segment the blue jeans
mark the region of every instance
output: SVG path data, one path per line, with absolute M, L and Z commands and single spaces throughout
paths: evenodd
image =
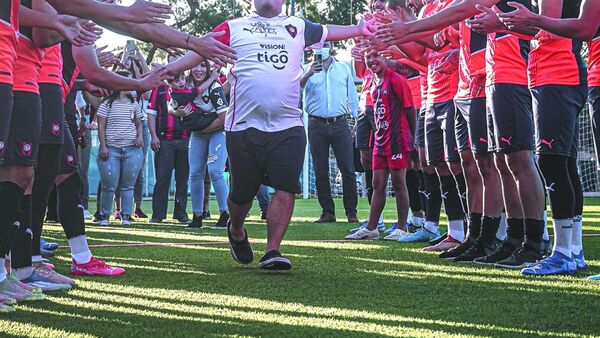
M 261 185 L 258 192 L 256 196 L 256 198 L 258 201 L 261 211 L 265 212 L 267 211 L 270 204 L 270 202 L 269 187 L 265 185 Z
M 101 192 L 101 214 L 105 216 L 112 214 L 112 208 L 115 191 L 118 185 L 120 188 L 122 214 L 130 216 L 132 212 L 134 186 L 143 162 L 143 154 L 142 149 L 135 147 L 118 148 L 108 146 L 109 159 L 105 161 L 98 157 L 97 164 L 100 172 L 102 189 Z
M 147 159 L 149 147 L 151 140 L 150 133 L 148 127 L 147 120 L 142 121 L 143 135 L 144 145 L 142 149 L 143 153 L 143 161 L 140 172 L 138 176 L 135 184 L 134 193 L 134 202 L 140 204 L 141 204 L 143 197 L 144 189 L 146 178 L 146 170 L 145 170 Z
M 214 188 L 220 212 L 229 210 L 227 206 L 228 188 L 227 183 L 224 178 L 224 171 L 227 158 L 227 151 L 225 141 L 225 131 L 218 131 L 210 134 L 203 134 L 196 132 L 192 133 L 189 151 L 190 177 L 190 186 L 193 211 L 197 215 L 203 213 L 204 185 L 205 176 L 207 165 L 211 181 Z

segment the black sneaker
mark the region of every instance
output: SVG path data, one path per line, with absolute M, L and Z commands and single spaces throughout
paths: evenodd
M 445 252 L 442 252 L 439 256 L 439 258 L 443 259 L 452 260 L 457 257 L 461 255 L 471 248 L 473 246 L 474 242 L 473 240 L 467 239 L 460 244 L 456 247 Z
M 227 230 L 230 247 L 230 251 L 232 256 L 234 260 L 241 264 L 250 264 L 254 258 L 254 254 L 250 243 L 249 242 L 247 232 L 244 228 L 245 236 L 243 240 L 239 241 L 235 241 L 232 237 L 230 232 L 230 228 L 231 224 L 228 222 L 227 226 Z
M 211 217 L 210 211 L 204 211 L 202 215 L 202 217 L 204 220 L 208 220 L 212 218 Z
M 137 208 L 134 213 L 134 218 L 141 219 L 147 219 L 148 217 L 148 215 L 143 212 L 140 208 Z
M 490 253 L 486 256 L 474 259 L 473 262 L 477 264 L 486 265 L 495 265 L 496 263 L 506 259 L 511 256 L 515 249 L 515 247 L 506 240 L 499 245 Z
M 448 232 L 446 232 L 441 235 L 442 236 L 437 237 L 430 241 L 429 242 L 430 246 L 434 246 L 440 243 L 445 240 L 448 236 Z
M 187 215 L 186 216 L 179 218 L 175 218 L 175 220 L 179 222 L 181 224 L 189 224 L 191 221 Z
M 216 230 L 226 229 L 230 217 L 227 211 L 223 211 L 220 216 L 219 219 L 215 225 L 210 228 Z
M 462 254 L 453 259 L 454 262 L 463 262 L 468 263 L 472 262 L 476 259 L 486 256 L 491 253 L 494 249 L 494 247 L 481 243 L 476 242 L 472 247 Z
M 198 229 L 203 227 L 203 220 L 202 216 L 196 216 L 194 213 L 192 221 L 187 225 L 188 230 L 189 229 Z
M 92 221 L 94 222 L 98 222 L 100 221 L 102 217 L 100 211 L 96 211 L 93 216 Z
M 262 259 L 260 260 L 259 265 L 261 269 L 270 270 L 289 270 L 292 268 L 292 264 L 288 258 L 282 256 L 280 252 L 276 250 L 272 250 L 264 255 Z
M 260 215 L 261 220 L 266 220 L 267 218 L 267 211 L 265 210 L 261 210 Z
M 542 253 L 532 248 L 525 244 L 515 250 L 507 259 L 498 262 L 494 265 L 499 268 L 516 269 L 522 269 L 543 259 Z

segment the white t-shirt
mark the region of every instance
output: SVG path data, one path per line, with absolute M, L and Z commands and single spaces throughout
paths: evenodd
M 135 124 L 135 118 L 142 119 L 141 106 L 136 102 L 132 103 L 129 99 L 122 100 L 116 99 L 110 107 L 108 101 L 102 102 L 98 109 L 97 114 L 99 116 L 107 119 L 106 130 L 106 142 L 107 146 L 122 148 L 134 146 L 137 136 L 137 130 Z
M 302 66 L 303 52 L 306 47 L 323 43 L 327 37 L 327 30 L 325 26 L 315 24 L 301 18 L 282 15 L 271 18 L 265 18 L 255 13 L 247 17 L 227 21 L 217 27 L 214 31 L 225 31 L 225 34 L 217 39 L 237 51 L 237 58 L 228 76 L 228 81 L 231 85 L 230 107 L 226 116 L 225 127 L 227 131 L 238 131 L 254 128 L 266 132 L 275 132 L 303 125 L 302 112 L 300 108 L 300 82 L 303 72 Z

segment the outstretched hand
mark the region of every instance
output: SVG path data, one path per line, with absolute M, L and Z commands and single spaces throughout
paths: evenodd
M 135 89 L 139 92 L 145 92 L 151 90 L 160 86 L 165 83 L 164 81 L 171 78 L 168 69 L 164 66 L 160 66 L 155 68 L 149 72 L 143 74 L 139 80 L 139 87 Z
M 237 58 L 235 50 L 228 46 L 218 41 L 216 38 L 225 34 L 225 32 L 213 32 L 201 37 L 192 37 L 189 42 L 189 49 L 193 51 L 202 57 L 213 62 L 219 66 L 224 67 L 228 64 L 232 64 Z
M 535 27 L 533 23 L 537 15 L 531 12 L 531 11 L 521 4 L 517 2 L 508 2 L 507 4 L 517 10 L 507 13 L 501 13 L 497 14 L 501 22 L 511 30 L 518 29 L 532 28 Z
M 407 24 L 403 22 L 399 21 L 395 21 L 390 23 L 383 25 L 378 28 L 374 34 L 377 39 L 381 40 L 381 44 L 382 43 L 388 46 L 395 44 L 396 41 L 399 41 L 406 37 L 410 33 Z
M 129 22 L 138 23 L 164 23 L 168 19 L 173 12 L 170 6 L 168 5 L 142 0 L 138 0 L 132 5 L 126 8 L 129 13 Z
M 65 15 L 60 15 L 54 23 L 54 29 L 66 39 L 70 43 L 74 46 L 79 47 L 86 45 L 92 45 L 100 37 L 92 31 L 87 30 L 83 27 L 79 18 L 71 16 Z
M 466 21 L 471 28 L 478 33 L 483 34 L 487 34 L 495 32 L 505 28 L 504 24 L 500 20 L 498 16 L 501 12 L 496 6 L 490 8 L 477 4 L 476 8 L 482 12 L 473 19 Z

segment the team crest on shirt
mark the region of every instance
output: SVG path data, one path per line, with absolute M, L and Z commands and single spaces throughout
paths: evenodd
M 294 38 L 297 36 L 297 28 L 294 26 L 290 24 L 289 24 L 285 26 L 285 27 L 289 34 Z
M 61 133 L 61 127 L 60 123 L 56 122 L 52 122 L 50 125 L 50 129 L 51 133 L 55 136 L 59 136 Z
M 71 154 L 66 154 L 65 157 L 65 161 L 69 166 L 73 167 L 75 163 L 75 157 Z
M 5 144 L 4 140 L 0 140 L 0 154 L 1 156 L 4 152 L 5 148 Z
M 33 149 L 33 146 L 32 142 L 26 141 L 25 141 L 21 143 L 21 152 L 23 156 L 31 157 Z

